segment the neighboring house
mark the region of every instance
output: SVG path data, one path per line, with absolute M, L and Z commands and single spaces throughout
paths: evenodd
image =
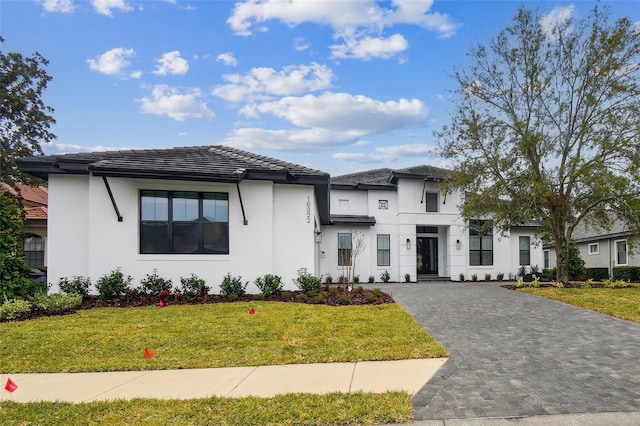
M 413 280 L 427 277 L 458 280 L 462 273 L 469 280 L 474 273 L 482 280 L 486 274 L 515 274 L 521 266 L 542 264 L 542 250 L 534 238 L 535 227 L 514 228 L 503 238 L 487 226 L 480 231 L 481 220 L 467 226 L 457 208 L 463 202 L 459 194 L 443 195 L 438 188 L 446 173 L 444 169 L 422 166 L 399 170 L 383 169 L 337 177 L 330 181 L 329 175 L 320 171 L 223 146 L 200 147 L 60 155 L 19 159 L 20 170 L 47 179 L 49 183 L 49 281 L 55 285 L 60 277 L 89 276 L 93 282 L 116 268 L 133 277 L 136 283 L 154 270 L 179 286 L 179 279 L 193 273 L 205 279 L 213 292 L 219 292 L 218 285 L 227 272 L 249 281 L 268 273 L 281 275 L 286 288 L 295 289 L 294 280 L 301 269 L 317 276 L 331 274 L 336 280 L 343 272 L 356 238 L 361 234 L 365 249 L 356 259 L 355 272 L 364 282 L 370 274 L 378 280 L 385 270 L 393 281 L 403 281 L 406 273 Z M 257 288 L 251 283 L 247 291 L 256 292 Z
M 26 257 L 28 266 L 33 267 L 41 267 L 47 265 L 47 253 L 46 249 L 47 233 L 47 215 L 48 195 L 47 188 L 39 186 L 37 187 L 20 184 L 15 184 L 19 190 L 25 212 L 25 221 L 23 227 L 23 247 Z M 0 183 L 0 190 L 7 192 L 15 196 L 19 194 L 13 187 L 5 183 Z
M 292 287 L 298 270 L 303 268 L 312 273 L 319 273 L 319 248 L 315 241 L 321 225 L 329 223 L 329 175 L 320 171 L 222 146 L 201 147 L 43 156 L 19 159 L 20 170 L 48 180 L 49 196 L 49 256 L 48 279 L 55 291 L 59 277 L 88 276 L 93 282 L 116 268 L 133 277 L 136 284 L 156 268 L 159 275 L 171 279 L 177 287 L 180 279 L 193 273 L 204 279 L 214 292 L 218 292 L 218 285 L 227 272 L 251 282 L 265 273 L 281 275 L 287 287 Z M 251 284 L 247 291 L 258 290 Z
M 446 170 L 429 166 L 418 166 L 398 170 L 380 169 L 331 178 L 331 225 L 322 227 L 322 272 L 337 278 L 344 273 L 355 238 L 363 238 L 365 250 L 356 257 L 354 274 L 364 281 L 373 274 L 377 282 L 386 270 L 393 281 L 404 281 L 406 274 L 413 281 L 425 279 L 444 279 L 459 280 L 462 273 L 468 281 L 474 274 L 482 281 L 488 273 L 494 280 L 499 273 L 503 273 L 505 278 L 516 275 L 520 267 L 541 266 L 543 261 L 541 245 L 535 235 L 539 227 L 534 223 L 514 229 L 502 237 L 490 228 L 481 228 L 482 220 L 471 221 L 470 227 L 461 217 L 458 207 L 463 201 L 460 193 L 444 195 L 439 186 L 446 174 Z
M 585 268 L 607 268 L 609 272 L 609 277 L 613 276 L 613 268 L 620 266 L 640 266 L 640 254 L 630 251 L 630 240 L 632 236 L 623 222 L 619 220 L 614 220 L 611 229 L 607 230 L 599 227 L 589 226 L 583 222 L 573 231 L 573 238 L 579 248 L 581 257 L 585 262 Z M 557 267 L 555 247 L 545 244 L 544 251 L 545 267 L 550 268 Z

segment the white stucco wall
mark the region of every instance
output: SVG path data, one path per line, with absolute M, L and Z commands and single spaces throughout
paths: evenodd
M 92 282 L 118 268 L 135 279 L 132 286 L 136 287 L 145 275 L 157 269 L 160 276 L 172 279 L 175 288 L 179 285 L 181 276 L 188 277 L 192 272 L 203 278 L 214 293 L 220 292 L 218 285 L 226 273 L 242 277 L 243 281 L 251 281 L 247 291 L 257 291 L 252 282 L 257 277 L 269 273 L 280 274 L 287 289 L 294 289 L 293 280 L 299 267 L 305 267 L 314 274 L 316 263 L 313 228 L 314 219 L 319 222 L 313 187 L 301 185 L 275 185 L 271 182 L 257 181 L 243 181 L 240 185 L 248 225 L 243 225 L 243 217 L 235 184 L 124 179 L 108 178 L 109 183 L 123 218 L 122 223 L 118 221 L 102 179 L 98 177 L 52 175 L 49 179 L 49 258 L 48 279 L 54 285 L 51 291 L 56 291 L 59 278 L 80 275 L 91 277 Z M 229 196 L 229 255 L 139 254 L 139 191 L 143 189 L 214 192 L 227 192 Z M 307 204 L 310 200 L 311 221 L 307 221 Z

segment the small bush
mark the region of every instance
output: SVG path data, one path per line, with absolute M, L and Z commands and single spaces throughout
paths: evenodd
M 472 274 L 471 279 L 471 281 L 476 282 L 478 279 L 478 275 L 476 274 Z
M 230 273 L 227 273 L 223 279 L 220 285 L 220 294 L 228 297 L 233 300 L 235 300 L 239 297 L 245 295 L 245 291 L 248 281 L 243 284 L 240 276 L 236 277 L 232 277 Z
M 368 282 L 370 283 L 374 283 L 375 281 L 375 277 L 372 275 L 371 274 L 368 278 Z
M 355 275 L 353 278 L 353 283 L 357 284 L 360 282 L 360 278 L 359 275 Z
M 292 296 L 292 292 L 288 290 L 285 290 L 281 292 L 281 296 L 282 300 L 290 300 Z
M 329 274 L 327 274 L 325 278 L 325 284 L 331 284 L 333 281 L 333 277 Z
M 314 298 L 315 303 L 319 304 L 323 304 L 326 300 L 327 296 L 327 292 L 322 291 L 318 293 Z
M 20 299 L 16 299 L 12 300 L 6 300 L 0 307 L 0 320 L 4 321 L 9 320 L 17 319 L 23 314 L 30 311 L 32 304 L 28 301 Z
M 490 273 L 486 273 L 484 277 L 485 281 L 491 281 L 491 279 L 492 275 Z
M 407 273 L 404 275 L 405 281 L 406 283 L 410 283 L 411 281 L 411 277 L 409 273 Z
M 299 289 L 305 292 L 310 291 L 314 291 L 320 288 L 321 284 L 321 278 L 312 275 L 308 273 L 299 273 L 298 277 L 294 280 Z
M 462 282 L 466 281 L 465 280 L 465 275 L 464 273 L 460 273 L 459 276 L 459 280 Z
M 281 276 L 271 274 L 267 274 L 262 277 L 258 277 L 254 282 L 261 292 L 265 297 L 270 297 L 279 295 L 281 293 L 283 286 Z
M 564 288 L 564 284 L 560 281 L 553 283 L 554 287 L 559 288 Z
M 336 296 L 338 293 L 338 288 L 334 287 L 330 287 L 332 288 L 329 288 L 328 293 L 332 296 Z
M 536 288 L 540 287 L 540 278 L 536 276 L 532 281 L 531 280 L 530 286 Z
M 205 280 L 200 278 L 196 275 L 192 273 L 189 277 L 180 277 L 181 287 L 181 293 L 186 296 L 195 297 L 202 294 L 200 290 L 206 287 Z
M 102 276 L 96 283 L 96 288 L 101 298 L 107 300 L 117 298 L 124 294 L 131 284 L 132 278 L 131 276 L 125 277 L 119 267 L 107 275 Z
M 515 287 L 518 288 L 522 288 L 523 286 L 523 282 L 519 280 L 517 280 L 515 284 Z
M 620 280 L 614 280 L 608 279 L 603 282 L 603 283 L 606 288 L 624 288 L 629 286 L 627 282 Z
M 627 282 L 640 282 L 640 267 L 636 266 L 622 266 L 618 267 L 613 267 L 613 280 L 621 280 Z
M 56 293 L 49 295 L 41 294 L 34 296 L 33 304 L 40 309 L 51 314 L 65 312 L 78 307 L 82 304 L 82 296 L 78 294 L 66 294 Z
M 378 297 L 382 297 L 384 293 L 382 291 L 380 288 L 374 288 L 372 291 L 375 296 Z
M 380 277 L 382 281 L 382 282 L 387 283 L 390 281 L 390 275 L 388 271 L 384 271 L 381 275 Z
M 306 294 L 304 294 L 300 293 L 302 294 L 297 294 L 295 297 L 295 301 L 301 303 L 306 303 L 308 300 L 308 298 Z
M 372 303 L 376 301 L 377 299 L 377 298 L 374 294 L 370 293 L 367 293 L 365 297 L 368 303 Z
M 66 294 L 78 294 L 85 298 L 89 296 L 89 290 L 91 286 L 91 282 L 88 277 L 80 276 L 75 276 L 70 280 L 66 277 L 59 279 L 58 285 L 61 291 Z
M 499 281 L 502 281 L 504 278 L 504 273 L 501 272 L 496 275 L 496 279 Z
M 260 294 L 256 294 L 252 297 L 254 297 L 254 300 L 259 300 L 257 301 L 265 300 L 265 295 L 262 293 L 258 293 Z
M 155 296 L 159 295 L 161 291 L 165 290 L 170 291 L 172 288 L 172 280 L 163 278 L 159 276 L 155 268 L 152 273 L 146 275 L 144 279 L 141 280 L 141 292 L 150 295 Z
M 587 289 L 592 288 L 593 284 L 593 280 L 591 278 L 585 281 L 580 283 L 580 288 Z
M 338 297 L 337 303 L 341 305 L 348 305 L 350 304 L 350 300 L 349 296 L 345 295 Z
M 544 278 L 551 280 L 555 279 L 556 273 L 556 268 L 544 268 L 542 272 Z
M 609 272 L 608 268 L 604 268 L 600 267 L 601 268 L 586 268 L 585 276 L 586 275 L 588 277 L 593 279 L 597 281 L 603 281 L 609 278 Z
M 338 279 L 338 283 L 341 284 L 347 284 L 348 282 L 348 280 L 346 276 L 342 275 L 340 275 Z

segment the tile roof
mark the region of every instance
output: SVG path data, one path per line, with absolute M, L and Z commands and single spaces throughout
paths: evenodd
M 48 216 L 48 211 L 47 207 L 41 206 L 39 207 L 33 207 L 25 208 L 25 213 L 27 221 L 28 220 L 46 220 Z
M 17 183 L 16 185 L 20 191 L 20 195 L 23 200 L 38 204 L 45 206 L 48 204 L 48 192 L 47 188 L 39 186 L 37 187 Z M 3 181 L 0 185 L 0 189 L 4 191 L 12 194 L 17 195 L 16 189 L 5 183 Z
M 366 189 L 373 187 L 395 189 L 399 178 L 420 179 L 434 181 L 441 181 L 446 178 L 447 170 L 427 165 L 420 165 L 401 169 L 397 169 L 383 168 L 343 175 L 330 178 L 332 187 L 346 187 Z
M 628 229 L 625 223 L 618 219 L 614 219 L 610 231 L 601 227 L 588 224 L 583 221 L 573 230 L 573 239 L 577 242 L 585 242 L 591 240 L 596 240 L 615 237 L 624 235 L 628 233 Z
M 183 147 L 165 149 L 116 151 L 70 154 L 22 158 L 17 161 L 21 170 L 43 178 L 52 173 L 85 173 L 92 172 L 98 175 L 114 176 L 119 175 L 156 178 L 199 180 L 220 180 L 235 181 L 250 174 L 277 174 L 286 175 L 290 178 L 301 177 L 315 177 L 328 178 L 328 174 L 318 170 L 224 146 L 211 146 Z

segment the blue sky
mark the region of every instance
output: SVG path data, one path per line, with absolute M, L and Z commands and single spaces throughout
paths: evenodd
M 45 96 L 46 103 L 54 108 L 56 142 L 43 147 L 46 154 L 117 149 L 137 149 L 222 144 L 313 167 L 336 175 L 381 167 L 399 168 L 420 164 L 442 165 L 433 132 L 446 123 L 452 110 L 453 67 L 464 67 L 471 44 L 487 42 L 509 23 L 521 3 L 553 17 L 568 13 L 578 18 L 586 16 L 596 2 L 437 1 L 419 0 L 372 1 L 268 0 L 229 1 L 41 0 L 0 1 L 0 33 L 5 39 L 1 49 L 29 55 L 37 51 L 51 61 L 46 71 L 53 77 Z M 626 16 L 640 23 L 640 8 L 637 1 L 600 2 L 611 7 L 613 18 Z

